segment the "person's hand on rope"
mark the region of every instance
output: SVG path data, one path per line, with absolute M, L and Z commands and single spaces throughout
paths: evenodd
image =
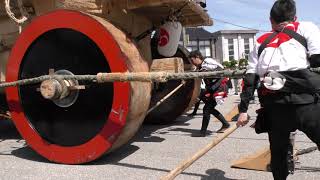
M 240 113 L 237 121 L 237 126 L 240 127 L 245 126 L 249 121 L 249 117 L 247 113 Z

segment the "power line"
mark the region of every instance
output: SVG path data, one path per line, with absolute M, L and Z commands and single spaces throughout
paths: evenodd
M 243 28 L 252 30 L 256 30 L 262 32 L 269 32 L 269 31 L 258 29 L 250 27 L 244 26 L 229 22 L 224 20 L 213 18 L 212 19 L 214 20 L 222 23 L 229 24 L 234 26 Z
M 247 0 L 232 0 L 235 1 L 244 5 L 252 6 L 256 7 L 258 6 L 259 8 L 259 6 L 263 8 L 267 7 L 272 6 L 274 2 L 270 1 L 270 2 L 257 1 Z

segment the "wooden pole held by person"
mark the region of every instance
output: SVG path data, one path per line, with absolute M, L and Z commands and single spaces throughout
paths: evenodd
M 214 140 L 203 148 L 201 149 L 192 156 L 191 158 L 187 159 L 181 163 L 173 170 L 169 172 L 166 176 L 161 178 L 161 180 L 172 180 L 177 176 L 180 174 L 197 160 L 207 153 L 210 150 L 214 147 L 231 134 L 238 128 L 236 124 L 234 124 L 229 128 L 222 134 L 221 134 L 216 137 L 214 137 Z

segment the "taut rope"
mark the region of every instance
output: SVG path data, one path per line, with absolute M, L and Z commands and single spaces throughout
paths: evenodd
M 117 81 L 120 82 L 136 81 L 147 82 L 166 82 L 170 80 L 184 80 L 193 79 L 210 78 L 233 77 L 241 78 L 244 74 L 246 70 L 223 70 L 225 71 L 203 72 L 191 72 L 179 73 L 157 72 L 147 72 L 125 73 L 99 73 L 96 75 L 45 75 L 33 78 L 25 79 L 12 82 L 6 82 L 0 84 L 0 88 L 4 88 L 16 86 L 28 85 L 40 83 L 44 81 L 52 79 L 63 80 L 70 80 L 87 81 L 100 83 L 113 82 Z
M 224 77 L 235 78 L 242 78 L 247 70 L 222 70 L 224 71 L 202 72 L 188 72 L 180 73 L 158 72 L 142 72 L 128 73 L 130 72 L 122 73 L 99 73 L 96 75 L 45 75 L 33 78 L 25 79 L 12 82 L 8 82 L 0 83 L 0 88 L 4 88 L 16 86 L 28 85 L 40 83 L 46 80 L 54 79 L 61 80 L 70 80 L 87 81 L 100 83 L 113 82 L 127 82 L 131 81 L 150 82 L 166 82 L 170 80 L 186 80 L 191 79 L 214 78 L 220 78 Z M 316 73 L 320 73 L 320 68 L 311 68 L 310 70 Z

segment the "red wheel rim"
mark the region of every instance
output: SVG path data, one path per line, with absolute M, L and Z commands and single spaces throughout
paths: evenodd
M 24 113 L 21 104 L 17 87 L 6 88 L 6 93 L 7 99 L 14 123 L 22 136 L 33 149 L 46 158 L 51 161 L 68 164 L 78 164 L 92 161 L 98 158 L 109 150 L 121 132 L 125 124 L 128 111 L 130 96 L 130 87 L 128 83 L 121 83 L 115 82 L 113 85 L 114 92 L 112 109 L 101 131 L 96 136 L 86 143 L 78 146 L 67 147 L 49 143 L 45 140 L 37 133 L 29 122 Z M 39 36 L 51 30 L 62 28 L 69 28 L 80 32 L 84 34 L 94 41 L 101 50 L 108 61 L 112 72 L 125 72 L 128 70 L 125 63 L 125 59 L 117 43 L 113 37 L 103 25 L 89 16 L 79 12 L 66 10 L 58 10 L 36 18 L 22 33 L 17 40 L 15 45 L 12 50 L 7 67 L 7 82 L 18 81 L 20 64 L 28 48 Z

